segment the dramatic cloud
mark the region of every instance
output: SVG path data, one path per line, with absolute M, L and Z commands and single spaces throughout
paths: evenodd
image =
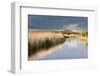
M 64 25 L 64 28 L 63 29 L 74 31 L 83 31 L 81 27 L 80 29 L 80 26 L 77 24 L 72 24 L 68 25 Z

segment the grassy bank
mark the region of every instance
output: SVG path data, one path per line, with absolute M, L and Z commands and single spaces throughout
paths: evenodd
M 47 37 L 43 39 L 39 39 L 37 43 L 37 41 L 34 41 L 33 43 L 29 41 L 28 44 L 28 56 L 32 56 L 31 55 L 36 53 L 42 50 L 48 50 L 48 49 L 57 45 L 65 42 L 66 38 L 62 36 L 63 37 L 50 37 L 52 38 Z

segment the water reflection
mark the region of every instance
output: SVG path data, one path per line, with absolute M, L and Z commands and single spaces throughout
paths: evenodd
M 78 44 L 76 43 L 78 43 L 76 39 L 73 39 L 69 38 L 69 40 L 68 38 L 64 44 L 64 47 L 75 48 L 79 47 L 78 46 Z
M 53 52 L 52 53 L 41 58 L 39 59 L 42 60 L 49 60 L 54 59 L 52 60 L 57 59 L 74 59 L 83 58 L 87 58 L 88 56 L 88 49 L 86 43 L 88 42 L 85 40 L 82 41 L 81 39 L 77 38 L 68 38 L 65 42 L 63 47 L 59 49 L 57 49 Z

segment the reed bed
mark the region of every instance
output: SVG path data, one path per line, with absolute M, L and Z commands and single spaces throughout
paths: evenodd
M 28 42 L 28 56 L 32 56 L 31 55 L 36 53 L 42 50 L 48 50 L 48 49 L 57 45 L 65 42 L 66 38 L 62 37 L 58 38 L 53 37 L 55 38 L 45 38 L 45 40 L 40 40 L 37 42 L 33 42 L 35 43 Z

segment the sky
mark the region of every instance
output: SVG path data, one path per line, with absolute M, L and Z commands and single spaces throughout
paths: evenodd
M 88 17 L 84 17 L 72 16 L 58 16 L 44 15 L 28 15 L 28 27 L 29 29 L 33 29 L 34 31 L 34 29 L 41 30 L 65 30 L 66 29 L 80 31 L 87 31 L 88 29 Z

